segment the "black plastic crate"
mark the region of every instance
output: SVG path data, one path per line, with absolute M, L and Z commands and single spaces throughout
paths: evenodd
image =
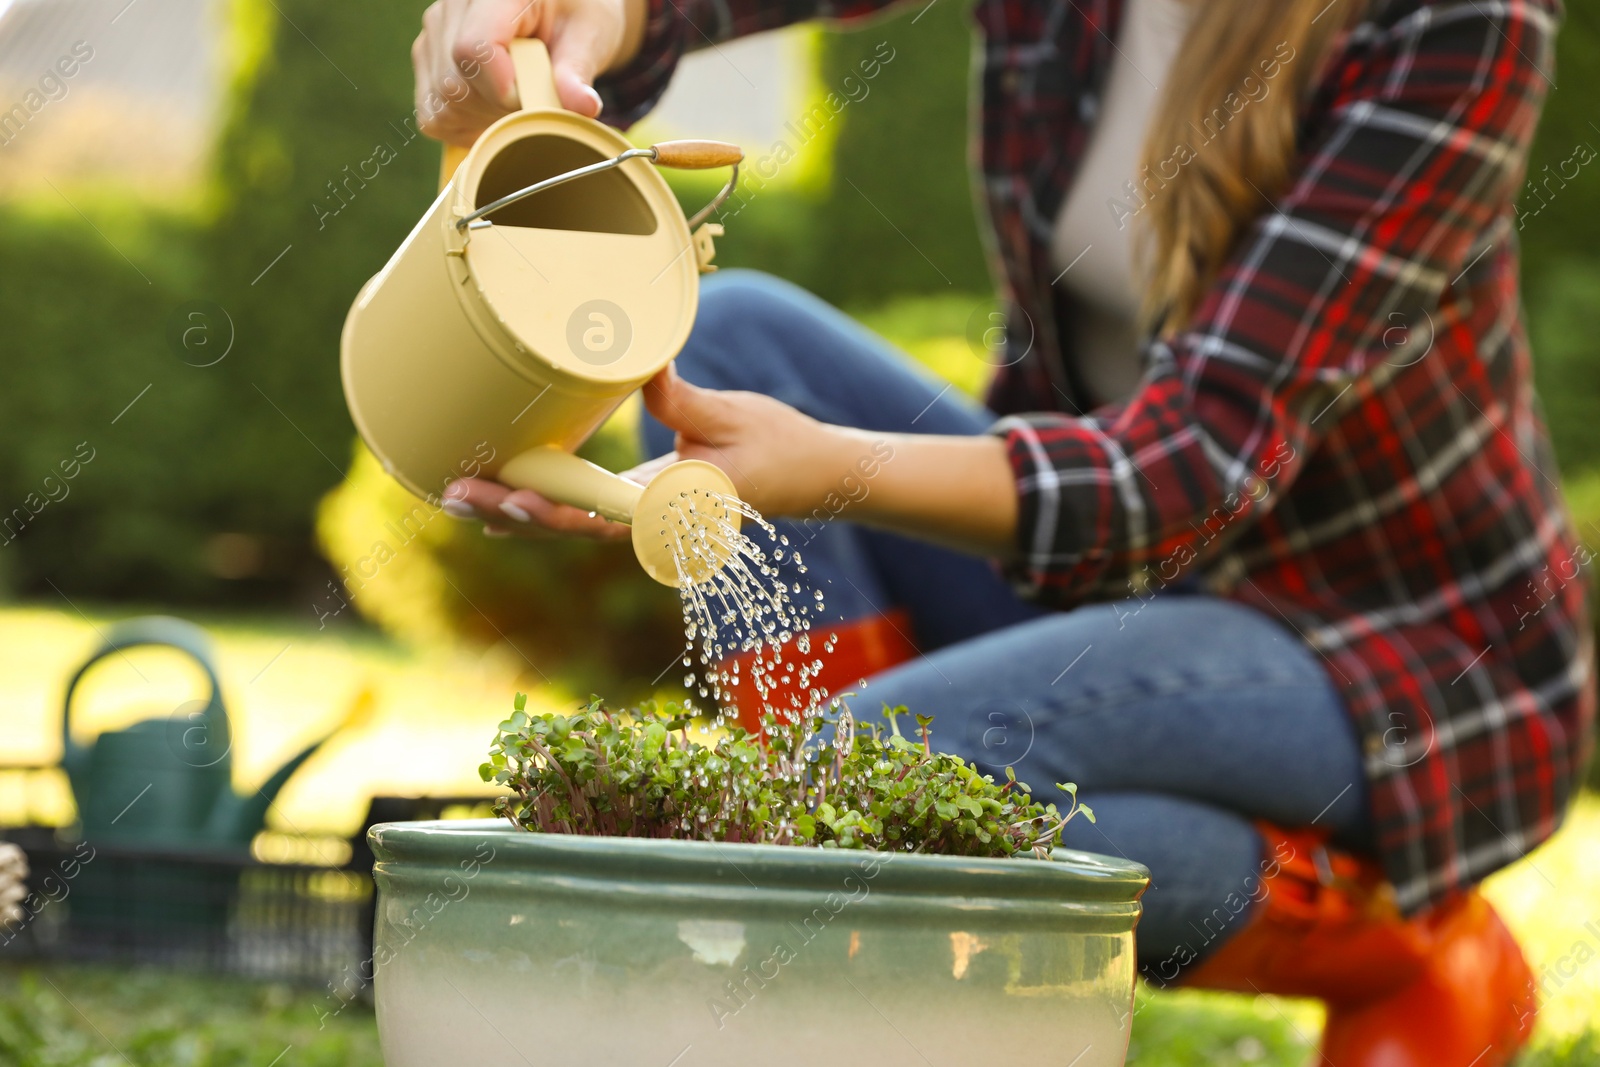
M 480 797 L 375 797 L 360 831 L 349 840 L 349 859 L 341 865 L 262 862 L 243 852 L 168 850 L 70 841 L 44 826 L 0 830 L 0 839 L 17 843 L 27 855 L 30 870 L 24 920 L 0 931 L 0 959 L 42 959 L 166 965 L 297 982 L 348 985 L 371 957 L 375 903 L 366 830 L 379 822 L 431 819 L 480 807 L 488 801 Z
M 47 833 L 5 834 L 23 847 L 29 859 L 29 893 L 23 921 L 0 934 L 0 957 L 161 964 L 294 981 L 324 982 L 369 956 L 372 885 L 368 873 L 347 868 L 263 863 L 243 854 L 150 850 L 58 841 Z

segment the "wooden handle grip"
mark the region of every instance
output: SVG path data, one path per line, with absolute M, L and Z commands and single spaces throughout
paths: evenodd
M 678 169 L 709 169 L 735 165 L 743 160 L 743 150 L 735 145 L 713 140 L 676 140 L 658 143 L 652 146 L 656 153 L 655 164 Z

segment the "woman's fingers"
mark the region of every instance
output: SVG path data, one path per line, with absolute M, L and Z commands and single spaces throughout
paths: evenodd
M 470 145 L 490 124 L 520 106 L 509 45 L 518 38 L 536 37 L 547 42 L 560 106 L 591 118 L 599 115 L 601 99 L 593 87 L 594 79 L 615 64 L 628 37 L 628 18 L 643 18 L 620 0 L 436 0 L 424 14 L 422 31 L 412 49 L 419 128 L 428 135 L 460 146 Z
M 550 45 L 553 81 L 562 107 L 590 118 L 597 118 L 601 110 L 601 98 L 593 86 L 594 79 L 606 69 L 616 51 L 617 28 L 595 19 L 565 19 L 561 24 Z
M 613 522 L 579 508 L 553 502 L 529 490 L 515 490 L 501 504 L 500 511 L 514 521 L 510 524 L 513 529 L 520 525 L 599 540 L 625 540 L 631 536 L 631 528 L 627 524 Z M 520 522 L 519 513 L 529 515 L 526 523 Z
M 466 479 L 451 483 L 445 493 L 444 510 L 453 517 L 485 522 L 486 528 L 525 537 L 578 536 L 596 540 L 620 540 L 630 536 L 630 529 L 625 525 L 611 522 L 577 508 L 553 502 L 529 490 L 513 490 L 498 483 L 482 479 Z
M 715 445 L 735 431 L 738 419 L 738 407 L 729 401 L 731 394 L 696 386 L 681 378 L 674 367 L 670 364 L 642 387 L 643 398 L 647 410 L 664 425 L 673 430 L 687 440 Z
M 535 33 L 542 9 L 554 0 L 438 0 L 424 13 L 422 34 L 413 50 L 419 128 L 428 135 L 460 146 L 470 145 L 486 127 L 517 108 L 514 70 L 508 48 L 513 39 Z
M 628 470 L 621 473 L 621 477 L 642 486 L 647 484 L 664 469 L 681 458 L 676 452 L 670 452 L 646 461 Z
M 457 68 L 467 74 L 474 90 L 481 99 L 492 102 L 508 113 L 518 106 L 514 68 L 509 51 L 510 41 L 535 33 L 541 0 L 457 0 L 460 14 L 449 39 L 450 59 Z
M 589 118 L 598 118 L 602 107 L 601 98 L 592 85 L 592 78 L 586 78 L 576 72 L 571 68 L 555 68 L 553 72 L 558 98 L 563 108 Z

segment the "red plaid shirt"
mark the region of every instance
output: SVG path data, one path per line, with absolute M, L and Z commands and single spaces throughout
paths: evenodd
M 1379 0 L 1337 47 L 1301 114 L 1299 161 L 1291 187 L 1250 226 L 1185 332 L 1147 346 L 1144 381 L 1128 401 L 1092 409 L 1074 374 L 1069 305 L 1054 290 L 1049 236 L 1092 127 L 1124 0 L 978 0 L 974 15 L 983 35 L 981 157 L 984 186 L 1012 308 L 1010 339 L 1016 362 L 1000 371 L 990 393 L 1017 477 L 1021 508 L 1014 578 L 1026 595 L 1056 606 L 1122 599 L 1128 612 L 1182 575 L 1199 574 L 1211 589 L 1281 619 L 1326 661 L 1364 738 L 1377 845 L 1403 908 L 1415 909 L 1520 857 L 1558 827 L 1590 749 L 1594 706 L 1583 550 L 1570 530 L 1531 382 L 1530 356 L 1520 314 L 1512 208 L 1551 71 L 1559 0 Z M 602 88 L 612 112 L 631 120 L 655 101 L 685 49 L 815 16 L 855 17 L 884 5 L 876 0 L 649 0 L 651 16 L 641 57 Z

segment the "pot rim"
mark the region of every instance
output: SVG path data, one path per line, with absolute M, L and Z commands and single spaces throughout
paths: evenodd
M 475 859 L 494 880 L 530 886 L 535 882 L 585 883 L 593 889 L 616 883 L 647 884 L 660 896 L 742 896 L 832 893 L 852 874 L 872 880 L 873 893 L 901 898 L 991 900 L 1014 906 L 1055 908 L 1137 914 L 1138 901 L 1150 882 L 1147 868 L 1132 861 L 1057 847 L 1047 862 L 1028 858 L 984 858 L 758 844 L 550 834 L 525 831 L 497 818 L 376 824 L 369 832 L 379 883 L 425 878 L 428 867 L 459 876 L 464 861 Z

